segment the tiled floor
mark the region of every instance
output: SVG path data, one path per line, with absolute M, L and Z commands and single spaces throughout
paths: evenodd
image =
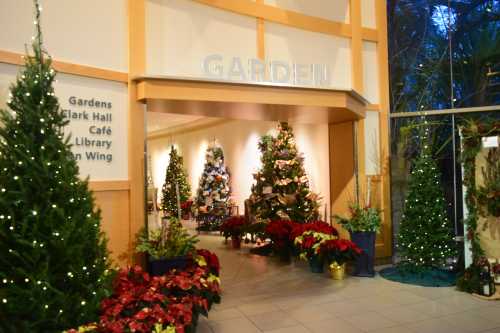
M 261 257 L 250 254 L 247 247 L 238 251 L 230 249 L 228 245 L 224 245 L 221 237 L 213 235 L 200 235 L 200 246 L 210 249 L 218 254 L 222 267 L 221 276 L 223 292 L 222 304 L 215 306 L 209 315 L 209 320 L 201 319 L 197 333 L 247 333 L 251 332 L 294 333 L 321 332 L 358 333 L 363 332 L 408 333 L 470 333 L 477 332 L 500 333 L 500 302 L 483 301 L 450 288 L 427 288 L 395 283 L 376 277 L 372 279 L 349 277 L 343 281 L 330 280 L 328 274 L 311 274 L 303 261 L 285 265 L 272 258 Z

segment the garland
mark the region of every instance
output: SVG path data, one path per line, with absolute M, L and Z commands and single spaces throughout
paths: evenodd
M 471 245 L 471 249 L 473 262 L 465 271 L 463 275 L 457 282 L 457 286 L 460 290 L 470 292 L 476 292 L 479 287 L 479 265 L 485 254 L 480 244 L 479 235 L 477 231 L 478 219 L 480 213 L 478 205 L 478 189 L 476 185 L 476 164 L 475 166 L 476 157 L 481 149 L 482 141 L 482 137 L 500 135 L 500 121 L 496 120 L 491 120 L 479 123 L 473 120 L 469 120 L 466 126 L 462 127 L 463 145 L 461 153 L 461 159 L 464 171 L 463 178 L 463 183 L 467 188 L 465 196 L 465 203 L 468 210 L 468 215 L 465 221 L 467 227 L 466 232 L 466 236 Z

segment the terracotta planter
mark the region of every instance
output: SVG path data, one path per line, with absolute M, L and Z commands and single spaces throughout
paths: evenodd
M 332 279 L 337 280 L 343 280 L 345 277 L 345 263 L 341 265 L 339 265 L 335 262 L 334 262 L 329 265 L 329 266 Z
M 232 237 L 231 240 L 232 248 L 235 249 L 240 249 L 241 247 L 241 238 L 239 237 Z

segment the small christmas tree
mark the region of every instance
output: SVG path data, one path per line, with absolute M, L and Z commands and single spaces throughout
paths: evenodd
M 455 254 L 455 250 L 452 232 L 452 227 L 447 216 L 444 195 L 437 166 L 431 154 L 431 147 L 425 143 L 413 166 L 408 182 L 408 187 L 400 229 L 397 239 L 397 247 L 401 257 L 400 268 L 418 271 L 433 268 L 444 268 L 447 258 L 452 258 Z M 425 128 L 424 141 L 428 139 L 429 130 Z
M 183 158 L 178 154 L 177 149 L 172 146 L 170 153 L 170 160 L 167 168 L 165 182 L 162 189 L 163 196 L 162 199 L 162 208 L 165 213 L 171 216 L 178 216 L 178 204 L 176 187 L 178 184 L 180 201 L 181 204 L 190 199 L 191 191 L 187 178 L 187 173 L 184 168 L 183 163 Z
M 230 197 L 229 174 L 224 164 L 224 156 L 222 148 L 215 143 L 206 150 L 206 160 L 203 172 L 201 176 L 195 202 L 198 212 L 198 220 L 201 224 L 199 230 L 217 230 L 222 222 L 229 214 Z
M 269 136 L 264 136 L 259 143 L 259 148 L 262 154 L 261 160 L 262 164 L 261 170 L 254 175 L 256 182 L 252 187 L 252 193 L 250 197 L 250 204 L 252 212 L 258 219 L 266 221 L 280 219 L 285 219 L 300 222 L 309 222 L 318 218 L 318 196 L 310 190 L 308 180 L 303 165 L 303 156 L 298 153 L 292 129 L 287 123 L 281 123 L 278 127 L 279 132 L 276 138 Z
M 25 57 L 25 68 L 11 89 L 10 98 L 7 104 L 13 113 L 4 110 L 0 112 L 0 170 L 0 332 L 56 332 L 88 322 L 96 320 L 100 301 L 106 291 L 103 287 L 108 266 L 106 244 L 100 230 L 100 213 L 94 209 L 94 200 L 88 189 L 88 183 L 78 178 L 78 167 L 70 150 L 69 138 L 64 139 L 63 127 L 68 123 L 64 118 L 54 93 L 53 85 L 55 73 L 51 66 L 51 58 L 43 51 L 40 23 L 40 5 L 35 0 L 36 14 L 35 22 L 36 34 L 33 45 L 34 55 Z

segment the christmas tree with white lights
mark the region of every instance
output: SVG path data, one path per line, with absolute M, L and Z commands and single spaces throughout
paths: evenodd
M 398 267 L 414 271 L 420 271 L 432 268 L 443 268 L 446 264 L 446 260 L 455 256 L 455 251 L 451 224 L 447 216 L 445 200 L 440 178 L 440 173 L 431 152 L 430 145 L 424 143 L 421 149 L 421 154 L 417 157 L 408 180 L 408 188 L 398 239 L 397 246 L 401 260 Z M 429 130 L 427 126 L 423 140 L 427 142 L 429 138 Z
M 183 158 L 178 154 L 177 149 L 172 146 L 170 153 L 170 158 L 166 173 L 165 182 L 162 189 L 163 196 L 162 199 L 162 208 L 164 212 L 171 216 L 178 216 L 178 206 L 177 187 L 181 204 L 189 200 L 191 193 L 190 185 L 187 179 L 187 173 L 184 168 L 183 163 Z
M 60 332 L 65 329 L 96 320 L 100 302 L 106 290 L 104 286 L 108 266 L 106 244 L 100 229 L 100 213 L 94 209 L 94 202 L 86 181 L 78 179 L 78 167 L 70 150 L 69 138 L 64 136 L 63 129 L 66 124 L 53 88 L 55 73 L 51 66 L 51 59 L 43 48 L 40 24 L 40 4 L 35 0 L 36 15 L 35 22 L 36 33 L 33 44 L 34 56 L 25 56 L 25 67 L 10 90 L 10 97 L 7 104 L 11 111 L 0 110 L 0 162 L 0 266 L 0 332 Z
M 303 164 L 304 158 L 298 151 L 292 129 L 288 124 L 283 122 L 279 124 L 277 137 L 264 136 L 259 143 L 259 148 L 262 154 L 261 161 L 263 166 L 254 176 L 256 181 L 251 190 L 250 205 L 252 211 L 259 220 L 265 221 L 285 219 L 301 223 L 310 222 L 318 219 L 319 196 L 310 190 L 309 183 Z

